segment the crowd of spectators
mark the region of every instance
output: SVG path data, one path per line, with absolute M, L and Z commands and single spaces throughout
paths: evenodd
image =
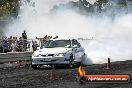
M 32 40 L 29 41 L 27 38 L 27 36 L 25 30 L 22 34 L 22 37 L 19 38 L 10 36 L 10 38 L 4 37 L 1 39 L 0 40 L 0 53 L 15 52 L 20 52 L 31 51 L 35 51 L 36 50 L 38 46 L 37 41 L 32 41 L 34 40 L 30 41 Z

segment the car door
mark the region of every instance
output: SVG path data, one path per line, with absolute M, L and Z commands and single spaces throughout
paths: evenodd
M 74 39 L 72 41 L 73 51 L 75 59 L 75 61 L 79 62 L 82 61 L 83 47 L 82 49 L 80 43 L 78 43 L 78 41 Z M 74 47 L 75 46 L 77 47 Z
M 83 59 L 82 58 L 83 54 L 84 56 L 84 49 L 81 45 L 76 39 L 75 41 L 77 45 L 77 49 L 79 54 L 79 58 Z

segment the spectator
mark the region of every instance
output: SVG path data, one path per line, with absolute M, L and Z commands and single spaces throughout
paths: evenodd
M 20 37 L 18 43 L 17 41 L 18 52 L 22 52 L 23 48 L 23 44 L 22 37 Z
M 26 31 L 24 30 L 23 34 L 22 32 L 22 37 L 23 39 L 27 39 Z
M 3 53 L 7 53 L 8 51 L 8 42 L 5 38 L 2 42 Z
M 27 47 L 27 51 L 30 51 L 30 43 L 32 42 L 28 42 Z
M 53 39 L 57 39 L 58 38 L 57 34 Z
M 38 46 L 37 41 L 33 42 L 32 40 L 32 44 L 33 52 L 36 51 Z
M 23 44 L 23 51 L 26 51 L 27 45 L 27 37 L 25 29 L 23 33 L 22 32 Z
M 11 35 L 9 39 L 8 37 L 8 39 L 9 51 L 13 50 L 12 49 L 11 45 L 13 42 L 12 36 Z
M 17 43 L 15 39 L 14 41 L 11 46 L 12 46 L 12 52 L 16 52 L 16 47 Z
M 3 37 L 0 41 L 0 53 L 15 52 L 22 52 L 23 50 L 23 52 L 27 50 L 28 51 L 36 51 L 38 46 L 39 46 L 37 42 L 38 41 L 27 41 L 27 39 L 26 38 L 28 37 L 23 37 L 25 36 L 19 38 L 18 40 L 17 37 L 10 36 L 9 38 Z M 23 34 L 22 32 L 22 35 L 26 35 L 26 34 L 25 30 Z M 23 39 L 25 38 L 26 40 Z M 47 37 L 49 37 L 48 35 Z
M 20 45 L 19 41 L 17 39 L 16 44 L 16 50 L 17 52 L 21 52 L 22 51 Z

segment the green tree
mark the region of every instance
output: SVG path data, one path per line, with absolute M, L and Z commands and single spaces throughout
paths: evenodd
M 17 16 L 19 8 L 19 0 L 0 0 L 0 19 L 4 19 L 10 16 Z
M 126 7 L 127 5 L 127 1 L 125 0 L 118 0 L 118 3 L 117 3 L 119 7 Z

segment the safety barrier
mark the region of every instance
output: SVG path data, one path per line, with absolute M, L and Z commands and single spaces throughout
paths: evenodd
M 11 52 L 9 53 L 0 53 L 0 68 L 9 67 L 13 67 L 18 66 L 16 67 L 20 66 L 24 66 L 32 64 L 31 63 L 31 58 L 32 52 Z

